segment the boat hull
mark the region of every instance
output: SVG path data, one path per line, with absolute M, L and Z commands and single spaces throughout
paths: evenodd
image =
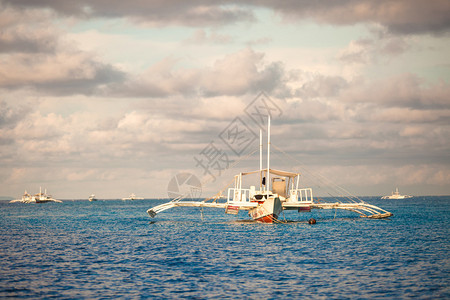
M 51 199 L 39 200 L 37 198 L 35 202 L 38 203 L 47 203 L 51 202 L 62 203 L 62 201 L 60 200 L 55 199 Z
M 411 196 L 405 195 L 401 195 L 399 196 L 393 195 L 395 196 L 385 196 L 380 199 L 387 200 L 391 200 L 408 199 L 413 197 Z
M 302 212 L 311 212 L 311 206 L 300 206 L 302 207 L 298 207 L 298 211 L 299 213 Z
M 258 204 L 258 206 L 254 208 L 249 210 L 249 216 L 254 220 L 258 222 L 265 223 L 272 223 L 276 222 L 283 208 L 280 199 L 277 197 L 271 197 L 263 202 Z

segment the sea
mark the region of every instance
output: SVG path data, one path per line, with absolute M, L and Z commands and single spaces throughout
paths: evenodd
M 394 216 L 388 219 L 367 219 L 349 211 L 319 210 L 304 212 L 288 211 L 280 217 L 282 224 L 262 224 L 251 221 L 243 210 L 237 215 L 226 215 L 223 209 L 199 208 L 175 208 L 162 212 L 153 219 L 147 215 L 146 210 L 167 200 L 149 199 L 129 201 L 115 200 L 101 200 L 94 202 L 83 200 L 66 200 L 62 203 L 31 204 L 0 202 L 0 298 L 59 299 L 413 299 L 450 299 L 450 196 L 427 196 L 401 200 L 382 200 L 377 197 L 363 197 L 365 201 L 392 212 Z M 310 218 L 316 219 L 316 225 L 307 223 Z

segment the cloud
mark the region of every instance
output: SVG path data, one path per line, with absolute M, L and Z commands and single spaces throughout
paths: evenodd
M 3 28 L 0 32 L 0 54 L 5 53 L 53 53 L 57 46 L 60 32 L 50 21 L 54 14 L 47 11 L 29 10 L 25 11 L 21 11 L 8 7 L 4 7 L 0 2 L 0 28 Z
M 264 54 L 256 52 L 248 48 L 228 55 L 220 59 L 217 59 L 212 66 L 203 68 L 176 68 L 178 61 L 172 57 L 168 57 L 152 66 L 143 73 L 129 80 L 122 86 L 116 86 L 110 93 L 139 97 L 164 97 L 181 94 L 188 95 L 194 95 L 210 97 L 229 95 L 237 96 L 251 93 L 255 94 L 262 90 L 269 92 L 273 92 L 282 91 L 286 89 L 284 82 L 284 68 L 282 64 L 278 62 L 265 63 L 264 58 Z
M 19 105 L 19 106 L 14 108 L 8 105 L 9 104 L 5 101 L 0 101 L 0 128 L 14 128 L 17 124 L 19 122 L 24 119 L 25 119 L 32 109 L 29 107 L 23 105 Z
M 305 78 L 309 77 L 306 82 L 302 84 L 302 86 L 295 91 L 295 96 L 302 98 L 335 97 L 339 95 L 340 91 L 348 86 L 348 82 L 344 78 L 340 76 L 328 76 L 320 74 L 309 74 L 305 73 L 304 76 Z
M 214 4 L 209 1 L 203 0 L 190 1 L 176 0 L 168 2 L 160 0 L 154 1 L 146 1 L 132 0 L 125 2 L 118 0 L 104 1 L 100 0 L 92 1 L 83 0 L 71 2 L 65 1 L 30 0 L 3 0 L 4 6 L 12 6 L 22 9 L 49 8 L 58 13 L 67 16 L 113 18 L 125 18 L 154 26 L 180 25 L 191 26 L 215 26 L 256 20 L 252 9 L 259 8 L 267 8 L 279 12 L 288 20 L 303 21 L 309 18 L 321 23 L 337 25 L 352 25 L 361 23 L 370 24 L 376 23 L 385 27 L 394 34 L 414 34 L 433 33 L 437 34 L 448 32 L 450 25 L 450 3 L 446 0 L 423 1 L 419 0 L 389 0 L 373 1 L 369 0 L 315 1 L 302 0 L 298 1 L 252 0 L 229 2 L 225 5 L 221 3 Z
M 448 181 L 450 118 L 449 86 L 446 80 L 430 82 L 410 72 L 391 74 L 389 63 L 398 58 L 405 60 L 417 53 L 409 53 L 424 37 L 405 36 L 408 32 L 392 25 L 388 16 L 392 4 L 403 8 L 403 2 L 378 3 L 342 1 L 341 6 L 328 2 L 329 10 L 325 9 L 325 2 L 286 3 L 254 1 L 249 5 L 230 5 L 218 6 L 204 2 L 184 2 L 178 7 L 156 2 L 123 3 L 95 1 L 89 2 L 17 1 L 2 4 L 0 43 L 0 88 L 2 93 L 0 105 L 0 159 L 7 175 L 10 171 L 15 182 L 26 182 L 31 177 L 50 181 L 57 177 L 76 184 L 82 183 L 92 188 L 103 182 L 108 189 L 117 190 L 122 182 L 130 186 L 137 182 L 143 185 L 150 169 L 170 177 L 178 169 L 204 171 L 196 168 L 193 158 L 212 140 L 220 147 L 219 133 L 237 116 L 245 118 L 245 108 L 261 90 L 277 100 L 283 112 L 282 117 L 274 118 L 273 143 L 322 170 L 329 170 L 345 182 L 390 184 L 394 178 L 386 179 L 385 173 L 393 172 L 397 176 L 409 171 L 402 184 L 417 184 L 421 181 L 442 186 Z M 104 28 L 68 34 L 58 27 L 68 19 L 56 19 L 62 16 L 123 18 L 151 26 L 187 25 L 192 26 L 215 26 L 237 21 L 252 21 L 254 8 L 268 7 L 297 21 L 307 19 L 330 24 L 346 25 L 360 23 L 369 24 L 369 36 L 352 41 L 341 51 L 315 49 L 315 57 L 324 56 L 319 67 L 313 62 L 314 71 L 308 71 L 299 56 L 308 57 L 312 50 L 303 50 L 293 45 L 289 50 L 277 42 L 264 52 L 248 48 L 228 50 L 251 39 L 222 34 L 215 27 L 198 29 L 185 28 L 175 34 L 168 32 L 169 37 L 148 41 L 147 37 L 158 31 L 154 29 L 137 34 L 129 27 L 117 34 L 107 32 L 116 24 L 99 22 Z M 370 68 L 373 63 L 378 69 L 388 67 L 382 78 L 376 78 L 377 74 L 344 76 L 342 69 Z M 441 33 L 447 30 L 445 26 L 433 29 L 424 19 L 418 19 L 410 33 Z M 274 165 L 290 169 L 292 165 L 274 155 Z M 109 57 L 128 67 L 129 74 L 104 58 Z M 42 170 L 35 166 L 45 166 L 53 173 L 39 178 Z M 141 51 L 117 51 L 124 44 Z M 169 177 L 159 181 L 158 189 L 164 189 Z M 265 43 L 271 41 L 269 37 L 248 43 Z M 399 11 L 397 22 L 408 24 Z M 377 11 L 388 9 L 384 20 Z M 338 57 L 336 66 L 329 66 L 330 60 Z M 346 12 L 345 8 L 351 3 L 356 6 Z M 97 22 L 87 22 L 79 25 L 90 26 Z M 413 170 L 412 165 L 421 166 L 422 170 Z M 416 9 L 417 3 L 411 1 L 412 9 Z M 166 41 L 176 35 L 177 41 Z M 93 52 L 108 53 L 103 57 Z M 174 47 L 185 46 L 181 51 Z M 79 47 L 69 37 L 78 41 Z M 290 58 L 284 53 L 294 53 Z M 182 39 L 193 33 L 186 41 Z
M 283 67 L 280 63 L 274 62 L 267 64 L 264 63 L 264 54 L 255 52 L 248 48 L 234 54 L 228 55 L 224 58 L 216 61 L 213 67 L 207 71 L 202 79 L 202 86 L 201 88 L 205 95 L 241 95 L 247 93 L 256 93 L 259 91 L 264 90 L 271 92 L 277 88 L 281 88 L 283 76 Z
M 450 103 L 448 99 L 448 95 L 450 91 L 449 85 L 442 82 L 431 84 L 416 75 L 409 73 L 404 73 L 376 80 L 360 80 L 351 85 L 351 88 L 342 91 L 342 99 L 344 102 L 361 103 L 371 103 L 381 107 L 407 107 L 412 109 L 427 110 L 441 110 L 445 111 L 450 109 Z
M 113 66 L 102 62 L 90 53 L 80 51 L 71 43 L 63 40 L 63 34 L 49 20 L 51 13 L 33 10 L 21 12 L 8 7 L 0 13 L 0 21 L 4 27 L 0 34 L 0 63 L 2 67 L 0 71 L 0 88 L 11 90 L 16 89 L 30 88 L 42 91 L 48 94 L 58 95 L 89 94 L 99 92 L 103 85 L 123 80 L 126 75 Z
M 40 90 L 46 93 L 55 95 L 92 94 L 100 90 L 102 85 L 123 80 L 125 74 L 112 66 L 94 60 L 91 56 L 81 52 L 59 52 L 53 55 L 41 54 L 28 55 L 30 54 L 13 54 L 1 57 L 0 60 L 2 67 L 0 70 L 0 88 L 9 89 L 21 89 L 25 87 Z
M 450 29 L 450 20 L 447 15 L 450 15 L 450 3 L 445 0 L 426 1 L 416 0 L 407 1 L 401 0 L 389 0 L 373 1 L 369 0 L 317 1 L 286 1 L 256 0 L 250 2 L 254 4 L 271 8 L 278 11 L 291 20 L 304 20 L 304 18 L 309 18 L 322 23 L 337 25 L 352 25 L 360 23 L 370 24 L 373 23 L 379 24 L 387 28 L 391 33 L 398 34 L 416 34 L 433 33 L 438 34 L 446 32 Z
M 94 1 L 81 0 L 76 2 L 56 1 L 58 2 L 42 0 L 32 1 L 22 0 L 18 1 L 2 0 L 5 4 L 22 9 L 38 8 L 45 9 L 49 8 L 61 15 L 70 16 L 74 16 L 82 18 L 90 17 L 111 18 L 127 18 L 135 22 L 146 24 L 154 26 L 181 25 L 199 27 L 197 26 L 212 26 L 228 24 L 241 21 L 254 21 L 253 13 L 248 9 L 240 7 L 232 3 L 225 5 L 217 4 L 213 4 L 209 1 L 202 0 L 188 1 L 177 0 L 168 2 L 160 0 L 152 1 L 145 1 L 133 0 L 125 2 L 119 0 L 105 1 L 100 0 Z
M 364 38 L 352 41 L 346 49 L 341 50 L 337 56 L 339 60 L 346 64 L 365 64 L 363 65 L 382 63 L 386 64 L 401 55 L 407 52 L 411 47 L 408 41 L 404 37 L 400 37 L 386 33 L 370 38 Z

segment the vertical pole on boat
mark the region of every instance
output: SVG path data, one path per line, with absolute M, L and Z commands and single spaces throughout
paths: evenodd
M 260 128 L 260 170 L 259 168 L 260 172 L 259 171 L 260 175 L 260 191 L 262 191 L 262 171 L 263 173 L 262 168 L 262 153 L 263 149 L 262 138 L 262 131 Z
M 239 175 L 239 193 L 243 192 L 242 191 L 242 171 Z
M 269 196 L 270 184 L 270 113 L 268 116 L 268 134 L 267 159 L 267 176 L 266 180 L 267 194 L 267 200 Z

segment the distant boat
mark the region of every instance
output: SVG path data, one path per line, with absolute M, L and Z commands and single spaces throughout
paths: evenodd
M 384 196 L 380 199 L 403 199 L 412 198 L 412 196 L 408 195 L 400 195 L 399 190 L 398 192 L 398 188 L 397 187 L 395 192 L 394 192 L 389 196 Z
M 43 194 L 41 189 L 40 187 L 40 192 L 34 196 L 36 204 L 37 203 L 43 203 L 52 202 L 63 203 L 61 202 L 63 201 L 52 198 L 52 196 L 47 194 L 46 188 L 44 193 Z
M 52 196 L 47 194 L 46 189 L 44 193 L 42 193 L 42 189 L 40 187 L 40 192 L 36 194 L 33 196 L 30 194 L 25 190 L 24 194 L 23 194 L 21 199 L 18 199 L 10 201 L 10 203 L 41 203 L 52 202 L 63 203 L 61 202 L 63 201 L 52 198 Z
M 96 195 L 92 194 L 89 196 L 89 201 L 97 201 L 98 199 L 94 196 Z
M 34 203 L 36 202 L 34 197 L 32 196 L 25 190 L 24 194 L 23 194 L 21 199 L 12 200 L 8 203 Z
M 133 193 L 131 194 L 129 195 L 131 196 L 124 198 L 121 199 L 124 200 L 141 200 L 145 198 L 140 197 L 135 197 L 137 196 Z

